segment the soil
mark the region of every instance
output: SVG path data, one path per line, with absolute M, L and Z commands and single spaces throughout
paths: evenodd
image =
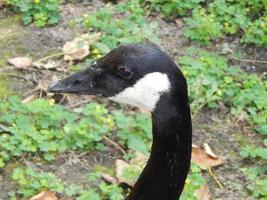
M 26 71 L 11 70 L 6 61 L 10 58 L 17 56 L 30 56 L 35 59 L 41 58 L 55 52 L 59 52 L 66 41 L 70 40 L 78 33 L 82 33 L 82 28 L 73 29 L 69 24 L 70 20 L 81 16 L 85 13 L 89 13 L 103 5 L 103 2 L 96 0 L 91 4 L 85 5 L 68 3 L 61 7 L 62 13 L 62 18 L 61 23 L 55 26 L 38 29 L 34 25 L 26 26 L 21 25 L 18 17 L 11 14 L 8 10 L 0 9 L 0 70 L 5 71 L 12 72 L 31 80 L 31 84 L 27 83 L 24 79 L 14 76 L 9 76 L 5 79 L 0 75 L 0 93 L 7 95 L 9 90 L 17 94 L 24 94 L 36 87 L 36 82 L 32 81 L 33 75 L 31 71 Z M 224 189 L 221 189 L 208 172 L 204 172 L 213 200 L 240 200 L 245 199 L 250 200 L 254 199 L 249 194 L 245 188 L 247 180 L 242 170 L 243 167 L 248 167 L 251 163 L 244 162 L 239 155 L 239 150 L 243 144 L 253 142 L 257 143 L 260 139 L 255 136 L 247 125 L 238 123 L 224 112 L 218 110 L 216 111 L 203 110 L 194 120 L 193 143 L 199 145 L 204 143 L 208 143 L 215 153 L 225 158 L 225 164 L 215 168 L 213 170 L 219 181 L 224 185 Z M 115 159 L 122 156 L 117 149 L 107 144 L 107 149 L 103 152 L 92 151 L 84 154 L 76 152 L 69 152 L 58 155 L 56 160 L 50 163 L 36 162 L 24 159 L 13 162 L 0 171 L 0 199 L 8 200 L 8 192 L 14 190 L 15 187 L 9 178 L 11 170 L 18 165 L 29 165 L 42 170 L 54 173 L 65 182 L 69 184 L 86 184 L 86 176 L 96 165 L 100 165 L 115 169 L 114 166 Z M 184 28 L 182 23 L 167 22 L 158 17 L 149 17 L 150 21 L 156 20 L 158 24 L 157 34 L 161 37 L 162 47 L 176 62 L 180 56 L 184 55 L 187 48 L 194 46 L 182 34 Z M 267 49 L 260 49 L 253 47 L 244 47 L 234 40 L 228 39 L 218 42 L 206 49 L 219 52 L 227 48 L 235 52 L 241 53 L 245 58 L 266 60 L 267 56 Z M 233 65 L 238 62 L 246 71 L 259 73 L 266 72 L 267 64 L 256 64 L 249 62 L 240 62 L 232 60 Z M 48 76 L 63 76 L 53 71 L 46 71 L 44 77 L 43 73 L 34 72 L 38 80 Z M 115 106 L 114 104 L 104 100 L 106 104 Z M 74 98 L 74 103 L 77 103 L 79 98 Z M 61 199 L 72 199 L 65 197 L 61 197 Z M 8 83 L 5 87 L 2 83 Z

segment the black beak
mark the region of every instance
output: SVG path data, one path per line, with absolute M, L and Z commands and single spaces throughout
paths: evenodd
M 78 72 L 62 80 L 57 81 L 50 84 L 48 88 L 48 92 L 55 93 L 67 93 L 80 94 L 95 95 L 99 95 L 99 93 L 95 90 L 93 86 L 93 82 L 92 82 L 94 78 L 99 72 L 96 70 L 89 68 L 83 71 L 79 72 Z

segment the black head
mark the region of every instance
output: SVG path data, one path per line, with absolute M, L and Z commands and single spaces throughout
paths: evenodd
M 177 67 L 168 56 L 164 53 L 156 46 L 152 44 L 139 44 L 123 45 L 113 50 L 105 56 L 95 61 L 85 70 L 74 74 L 64 79 L 51 84 L 48 89 L 49 92 L 58 93 L 70 93 L 103 96 L 118 102 L 126 103 L 142 107 L 146 107 L 150 110 L 153 109 L 161 94 L 170 92 L 173 80 L 179 79 L 185 82 L 181 73 Z

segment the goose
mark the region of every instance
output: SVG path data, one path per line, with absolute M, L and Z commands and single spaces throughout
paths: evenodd
M 88 68 L 83 71 L 75 73 L 64 79 L 54 82 L 48 87 L 48 91 L 54 93 L 69 93 L 100 96 L 119 103 L 123 103 L 146 109 L 151 112 L 153 141 L 151 149 L 151 153 L 146 165 L 126 200 L 178 200 L 182 192 L 190 166 L 192 138 L 192 127 L 186 80 L 176 64 L 171 59 L 168 55 L 159 49 L 156 45 L 148 43 L 134 43 L 117 47 L 101 58 L 93 62 Z

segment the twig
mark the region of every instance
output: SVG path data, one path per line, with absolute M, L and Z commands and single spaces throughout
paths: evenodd
M 27 92 L 23 95 L 24 98 L 40 90 L 40 88 L 36 87 L 35 88 Z
M 240 59 L 234 56 L 231 56 L 232 59 L 242 62 L 247 62 L 256 63 L 267 64 L 267 61 L 265 60 L 261 60 L 247 59 Z
M 208 168 L 209 173 L 218 185 L 220 188 L 221 189 L 225 189 L 221 182 L 219 181 L 217 177 L 213 172 L 211 167 Z
M 34 62 L 35 63 L 39 63 L 51 58 L 52 58 L 64 55 L 64 53 L 62 52 L 54 54 L 53 54 L 40 59 Z
M 34 84 L 26 78 L 22 76 L 15 74 L 9 73 L 5 73 L 1 72 L 0 75 L 7 76 L 12 76 L 18 78 L 23 79 L 31 84 Z
M 91 99 L 87 100 L 86 100 L 78 102 L 74 104 L 70 105 L 65 108 L 70 109 L 71 109 L 79 106 L 83 104 L 85 104 L 91 101 Z
M 124 155 L 127 154 L 125 150 L 119 145 L 107 137 L 106 136 L 102 136 L 102 138 L 110 143 L 120 150 Z

